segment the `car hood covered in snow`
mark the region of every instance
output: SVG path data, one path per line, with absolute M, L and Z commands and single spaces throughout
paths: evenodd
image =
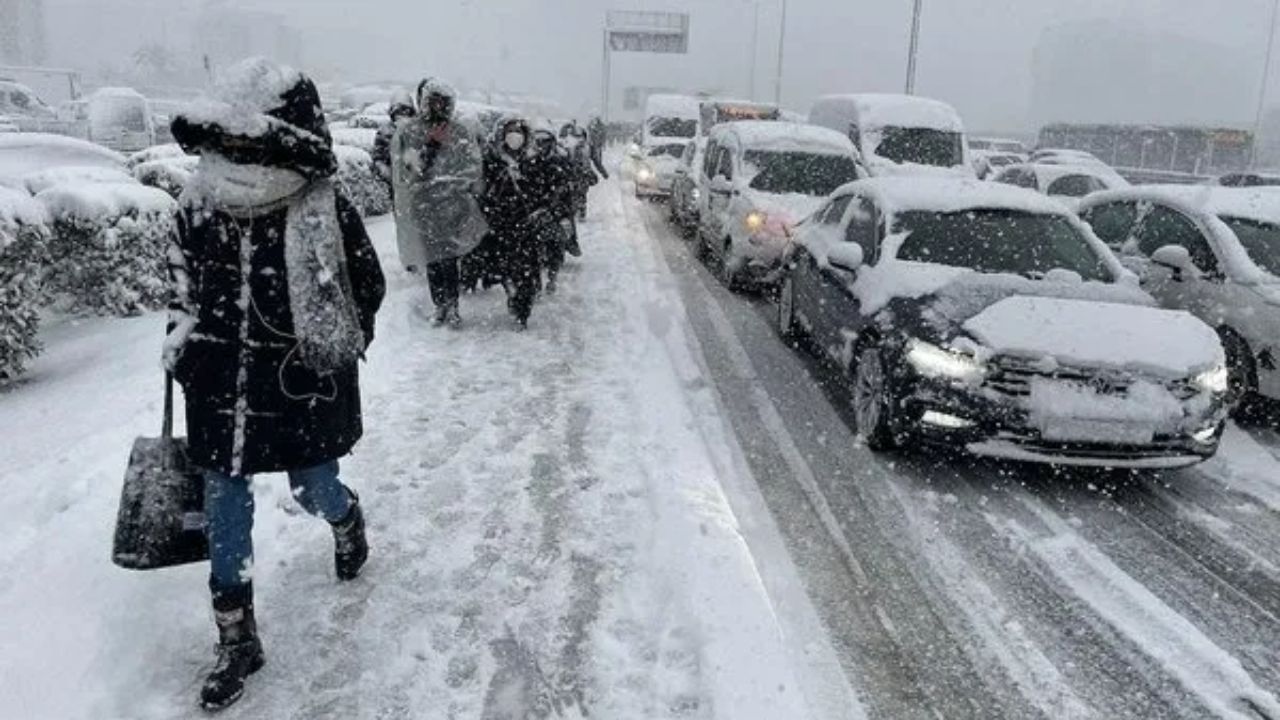
M 1073 366 L 1123 368 L 1172 379 L 1187 377 L 1223 363 L 1223 353 L 1216 332 L 1188 313 L 1143 306 L 1051 297 L 1015 296 L 998 301 L 963 323 L 964 330 L 984 347 L 998 354 L 1016 356 L 1035 361 L 1047 360 Z
M 794 226 L 808 217 L 822 206 L 826 198 L 793 193 L 783 195 L 747 190 L 744 196 L 752 208 L 766 214 L 770 221 L 777 221 L 789 228 Z

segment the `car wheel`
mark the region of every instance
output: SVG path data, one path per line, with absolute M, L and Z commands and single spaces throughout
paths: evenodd
M 1240 420 L 1250 420 L 1256 416 L 1258 383 L 1256 366 L 1247 343 L 1236 333 L 1224 330 L 1220 335 L 1225 353 L 1228 372 L 1228 389 L 1226 399 L 1233 418 Z
M 779 287 L 777 300 L 778 314 L 777 328 L 780 335 L 785 341 L 796 343 L 803 339 L 804 330 L 795 317 L 795 296 L 794 281 L 791 273 L 787 271 L 784 275 Z
M 878 347 L 867 347 L 860 352 L 853 375 L 853 401 L 857 430 L 871 450 L 878 452 L 892 450 L 897 446 L 893 430 L 893 398 L 890 378 Z

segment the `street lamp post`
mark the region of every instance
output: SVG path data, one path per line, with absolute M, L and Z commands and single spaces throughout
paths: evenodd
M 777 62 L 774 99 L 777 105 L 781 105 L 785 42 L 787 27 L 787 8 L 788 4 L 787 0 L 782 0 L 782 8 L 777 57 Z
M 758 53 L 760 9 L 760 0 L 753 0 L 753 29 L 751 47 L 749 97 L 753 101 L 756 97 Z
M 1267 48 L 1262 75 L 1254 127 L 1254 135 L 1251 149 L 1250 168 L 1256 168 L 1257 163 L 1258 147 L 1261 137 L 1265 111 L 1265 104 L 1275 41 L 1277 16 L 1280 12 L 1280 0 L 1273 0 Z
M 913 12 L 910 39 L 905 91 L 906 95 L 913 95 L 915 90 L 918 47 L 919 39 L 920 19 L 922 7 L 922 0 L 914 0 Z

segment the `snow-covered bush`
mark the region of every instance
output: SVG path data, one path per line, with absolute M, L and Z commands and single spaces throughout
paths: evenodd
M 160 160 L 177 159 L 187 157 L 187 155 L 180 146 L 175 143 L 159 145 L 150 147 L 130 155 L 127 161 L 127 165 L 131 170 L 143 164 Z
M 41 269 L 47 259 L 48 237 L 47 217 L 42 206 L 24 192 L 0 187 L 0 381 L 15 378 L 23 371 L 26 361 L 35 356 L 40 348 L 37 336 L 41 295 Z
M 339 162 L 338 179 L 361 215 L 366 217 L 388 213 L 392 208 L 390 191 L 386 183 L 375 174 L 372 159 L 368 152 L 351 146 L 336 144 L 334 150 Z
M 331 125 L 330 130 L 334 144 L 356 147 L 370 153 L 373 151 L 378 130 L 370 128 L 336 128 Z
M 70 183 L 45 190 L 36 197 L 48 213 L 52 236 L 45 282 L 58 301 L 71 311 L 99 314 L 130 315 L 161 307 L 166 295 L 165 268 L 165 249 L 177 203 L 162 191 L 140 185 L 115 184 Z
M 199 157 L 183 155 L 140 163 L 133 168 L 133 176 L 144 185 L 158 189 L 177 199 L 188 184 L 198 162 Z

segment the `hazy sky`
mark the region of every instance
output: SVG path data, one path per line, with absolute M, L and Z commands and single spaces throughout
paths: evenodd
M 691 13 L 691 52 L 686 56 L 615 55 L 614 92 L 628 85 L 670 86 L 749 95 L 754 0 L 420 0 L 225 0 L 229 3 L 284 12 L 304 34 L 306 63 L 318 72 L 337 71 L 354 80 L 442 74 L 464 84 L 534 92 L 556 99 L 574 113 L 595 108 L 600 98 L 602 20 L 606 9 L 666 9 Z M 1033 47 L 1044 28 L 1061 23 L 1099 18 L 1117 19 L 1134 28 L 1179 34 L 1235 50 L 1243 60 L 1232 81 L 1256 87 L 1260 77 L 1271 0 L 924 0 L 918 92 L 949 100 L 961 110 L 971 128 L 1020 129 L 1028 124 Z M 911 0 L 789 0 L 783 103 L 803 112 L 817 93 L 844 91 L 900 91 L 903 82 Z M 756 93 L 766 99 L 773 94 L 781 0 L 758 0 L 760 24 Z M 1244 122 L 1252 118 L 1253 108 L 1240 101 L 1240 92 L 1220 96 L 1211 84 L 1188 91 L 1188 106 L 1223 105 L 1215 116 Z M 54 30 L 55 48 L 81 53 L 97 30 L 92 22 L 82 29 L 65 25 Z M 103 7 L 87 0 L 48 0 L 50 7 Z M 164 0 L 163 7 L 200 7 L 200 0 Z M 1273 74 L 1275 101 L 1280 103 L 1280 71 Z M 124 1 L 108 3 L 117 15 Z M 131 7 L 142 7 L 151 0 L 132 0 Z M 139 36 L 147 34 L 146 23 L 139 21 Z M 116 42 L 141 42 L 140 36 Z

